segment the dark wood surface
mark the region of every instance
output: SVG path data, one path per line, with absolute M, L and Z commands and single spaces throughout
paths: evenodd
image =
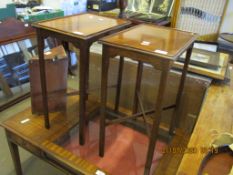
M 89 50 L 92 43 L 97 41 L 98 39 L 102 37 L 118 31 L 130 26 L 130 22 L 125 20 L 109 18 L 94 14 L 85 13 L 83 14 L 63 17 L 42 22 L 36 23 L 33 26 L 37 29 L 38 52 L 40 64 L 40 70 L 41 84 L 43 100 L 43 104 L 45 120 L 45 126 L 48 130 L 50 127 L 48 107 L 47 82 L 46 84 L 45 68 L 44 53 L 43 54 L 44 46 L 44 39 L 50 36 L 55 38 L 63 42 L 71 43 L 80 50 L 79 65 L 79 92 L 80 96 L 79 111 L 80 120 L 79 133 L 80 143 L 82 146 L 85 142 L 84 134 L 86 126 L 85 125 L 88 121 L 86 114 L 86 101 L 88 97 L 87 93 L 89 73 Z
M 177 112 L 180 105 L 185 81 L 192 50 L 193 44 L 197 36 L 195 34 L 162 27 L 143 24 L 138 26 L 133 27 L 99 40 L 103 43 L 102 60 L 101 97 L 101 110 L 100 128 L 99 155 L 103 158 L 105 150 L 105 130 L 107 125 L 122 122 L 131 119 L 135 119 L 137 115 L 142 116 L 145 122 L 146 114 L 139 99 L 137 100 L 140 89 L 141 78 L 143 69 L 143 63 L 149 63 L 156 69 L 161 71 L 158 93 L 155 102 L 154 112 L 155 110 L 154 119 L 151 130 L 147 127 L 146 127 L 149 138 L 149 143 L 144 172 L 144 175 L 149 175 L 152 163 L 156 140 L 158 139 L 158 134 L 160 122 L 162 118 L 162 111 L 167 108 L 163 106 L 164 100 L 164 96 L 168 80 L 168 76 L 171 69 L 172 65 L 177 58 L 179 56 L 185 51 L 187 51 L 185 62 L 176 99 L 176 103 L 167 109 L 175 108 L 171 122 L 169 132 L 172 136 L 178 123 L 178 117 Z M 107 100 L 109 66 L 110 58 L 113 58 L 118 55 L 124 57 L 128 57 L 139 62 L 139 66 L 136 81 L 136 85 L 134 99 L 133 113 L 134 115 L 123 118 L 113 113 L 109 113 L 106 108 Z M 107 121 L 107 113 L 119 118 L 111 121 Z M 142 112 L 136 114 L 138 103 L 140 104 Z M 122 77 L 122 72 L 117 73 Z M 118 93 L 116 97 L 120 97 Z
M 0 45 L 12 43 L 18 41 L 29 38 L 35 37 L 36 33 L 34 28 L 29 25 L 30 26 L 26 26 L 25 23 L 22 22 L 18 20 L 13 18 L 10 18 L 0 23 Z
M 102 44 L 103 43 L 117 47 L 126 48 L 130 50 L 147 53 L 158 57 L 162 57 L 167 59 L 171 59 L 175 60 L 183 52 L 193 43 L 197 36 L 193 33 L 186 32 L 166 27 L 152 25 L 146 24 L 142 24 L 120 32 L 104 38 L 100 40 Z
M 36 35 L 35 29 L 30 26 L 25 26 L 25 23 L 13 18 L 8 18 L 0 24 L 0 45 L 8 44 L 26 39 L 35 37 Z M 12 101 L 7 102 L 7 103 L 0 106 L 0 111 L 5 109 L 20 101 L 22 99 L 29 97 L 29 93 L 25 94 L 21 95 L 23 96 L 17 98 L 13 98 Z M 9 97 L 13 95 L 9 86 L 4 78 L 0 75 L 0 83 L 2 87 L 4 93 Z

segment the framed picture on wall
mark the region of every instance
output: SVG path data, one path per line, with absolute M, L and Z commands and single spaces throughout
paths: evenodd
M 175 0 L 152 0 L 154 1 L 152 5 L 152 11 L 150 12 L 157 14 L 162 14 L 166 16 L 170 16 L 171 14 L 172 9 L 174 1 Z

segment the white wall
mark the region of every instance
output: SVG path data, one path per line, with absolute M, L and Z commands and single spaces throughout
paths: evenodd
M 220 32 L 229 32 L 233 33 L 233 0 L 229 0 L 228 7 L 227 5 L 226 13 L 224 17 Z
M 12 2 L 12 0 L 0 0 L 0 8 L 5 7 L 7 6 L 5 5 Z
M 55 8 L 61 8 L 61 5 L 60 5 L 62 1 L 63 0 L 43 0 L 43 4 L 46 6 L 49 6 Z M 68 1 L 70 0 L 66 0 Z

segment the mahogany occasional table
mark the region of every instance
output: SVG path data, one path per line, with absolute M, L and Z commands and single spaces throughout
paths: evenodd
M 80 124 L 79 127 L 80 143 L 82 146 L 85 142 L 84 135 L 86 119 L 86 104 L 87 94 L 86 94 L 88 82 L 89 60 L 89 49 L 92 43 L 97 41 L 100 38 L 123 29 L 129 26 L 130 22 L 120 19 L 115 19 L 101 16 L 94 14 L 85 13 L 83 14 L 63 17 L 33 24 L 36 29 L 37 33 L 38 47 L 40 66 L 41 85 L 42 91 L 44 111 L 45 126 L 47 129 L 50 128 L 48 108 L 48 101 L 46 81 L 45 73 L 44 50 L 44 39 L 50 36 L 66 43 L 70 42 L 76 47 L 80 49 L 79 68 L 79 92 L 80 96 L 79 109 Z
M 155 145 L 158 135 L 159 126 L 161 118 L 161 114 L 163 110 L 168 109 L 175 108 L 170 127 L 170 134 L 172 134 L 176 125 L 177 119 L 176 113 L 180 103 L 185 80 L 188 66 L 192 50 L 193 43 L 197 36 L 194 34 L 164 27 L 159 27 L 151 25 L 142 24 L 128 29 L 104 38 L 99 41 L 103 44 L 102 63 L 102 71 L 101 94 L 101 115 L 100 130 L 99 153 L 100 156 L 104 156 L 105 134 L 105 127 L 110 124 L 119 123 L 130 119 L 134 119 L 140 116 L 146 117 L 146 112 L 139 113 L 126 117 L 122 117 L 106 110 L 107 93 L 107 86 L 109 62 L 110 58 L 113 58 L 118 55 L 122 57 L 128 57 L 139 62 L 151 64 L 156 69 L 161 70 L 161 75 L 159 88 L 154 110 L 155 114 L 153 123 L 152 130 L 148 131 L 149 138 L 149 144 L 144 174 L 147 175 L 150 173 L 150 169 L 152 162 Z M 176 104 L 168 107 L 163 106 L 164 95 L 168 78 L 169 72 L 171 69 L 173 63 L 184 51 L 187 51 L 185 64 L 183 70 L 176 100 Z M 106 121 L 106 113 L 115 117 L 117 116 L 117 119 Z

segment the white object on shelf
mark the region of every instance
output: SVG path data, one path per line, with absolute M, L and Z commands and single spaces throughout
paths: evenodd
M 64 12 L 64 14 L 65 16 L 70 15 L 76 14 L 84 12 L 86 12 L 87 8 L 87 0 L 62 0 L 61 5 L 61 7 Z

